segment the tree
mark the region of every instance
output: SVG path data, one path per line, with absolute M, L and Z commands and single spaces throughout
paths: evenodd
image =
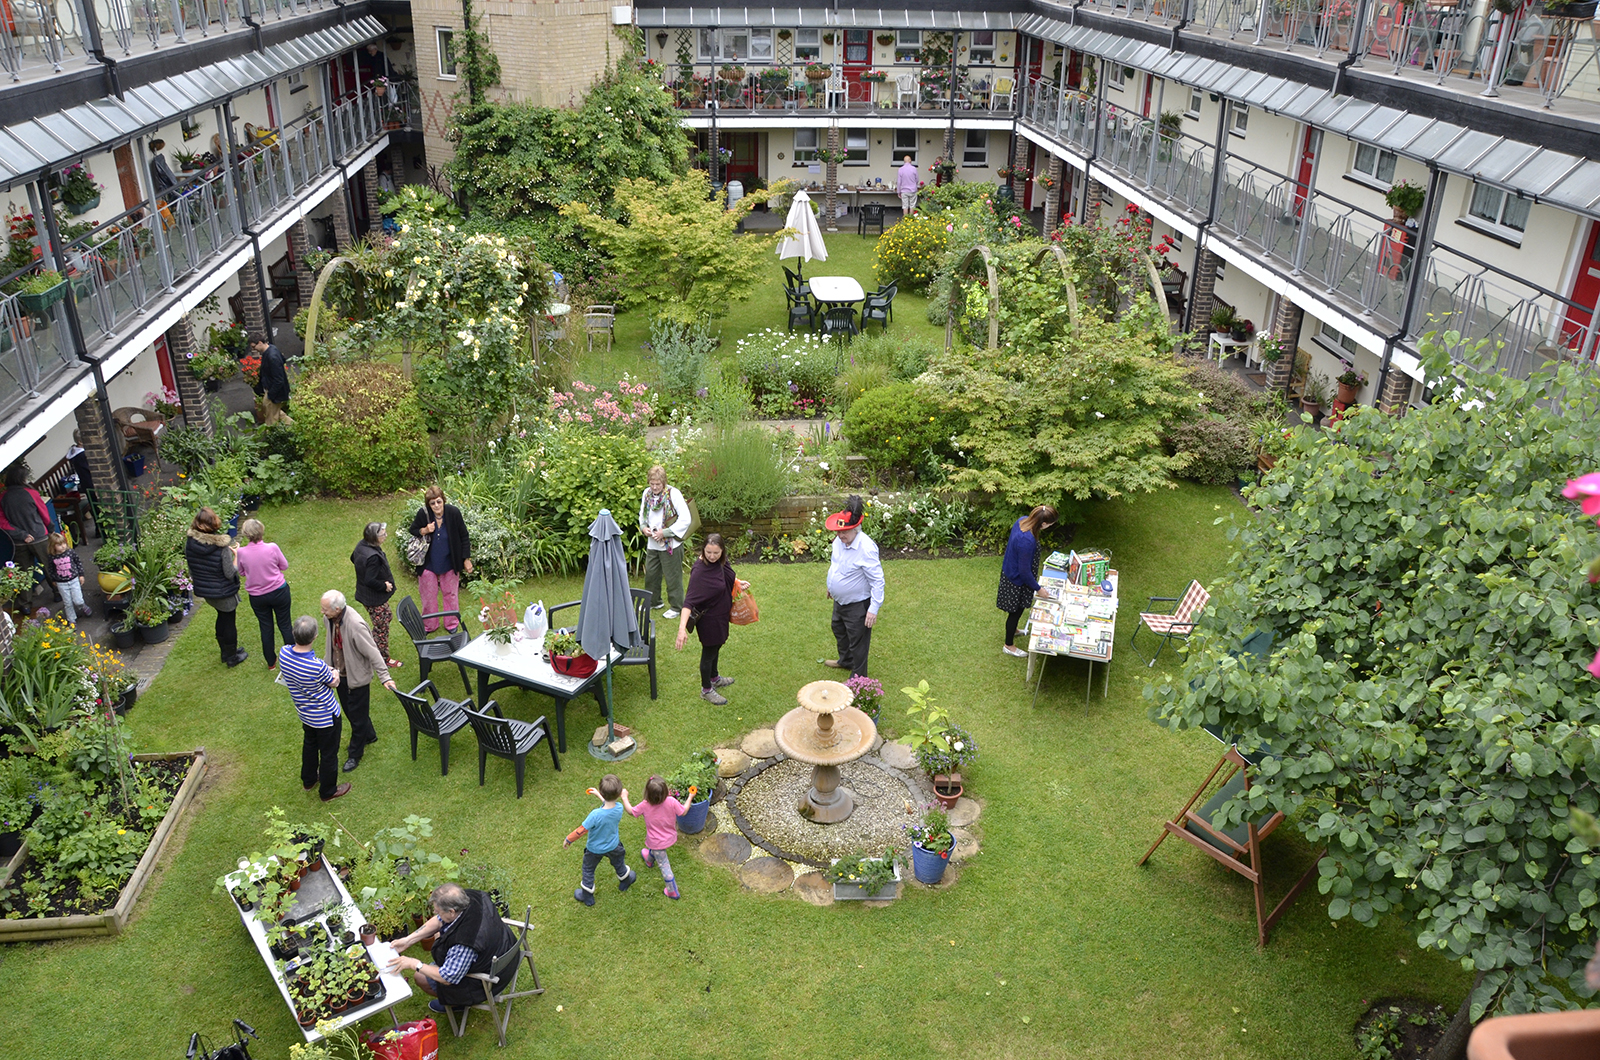
M 626 223 L 597 214 L 586 203 L 575 202 L 563 207 L 562 214 L 574 218 L 608 252 L 622 278 L 625 305 L 654 303 L 659 314 L 693 323 L 721 313 L 729 304 L 746 300 L 759 282 L 762 266 L 772 253 L 780 233 L 764 236 L 738 234 L 738 225 L 757 203 L 788 189 L 786 180 L 765 191 L 747 195 L 729 210 L 724 191 L 711 195 L 706 174 L 696 169 L 665 183 L 639 178 L 623 181 L 616 197 L 626 216 Z
M 1271 748 L 1248 794 L 1223 808 L 1229 822 L 1273 808 L 1284 811 L 1313 845 L 1328 847 L 1318 880 L 1331 917 L 1369 924 L 1391 913 L 1413 922 L 1419 946 L 1446 954 L 1480 976 L 1456 1023 L 1459 1029 L 1489 1012 L 1563 1008 L 1592 995 L 1581 974 L 1600 925 L 1600 866 L 1571 827 L 1574 812 L 1600 809 L 1600 685 L 1584 669 L 1594 651 L 1600 612 L 1583 570 L 1593 531 L 1559 494 L 1564 481 L 1593 464 L 1593 417 L 1600 408 L 1600 383 L 1566 365 L 1523 382 L 1449 363 L 1458 334 L 1426 337 L 1425 361 L 1437 398 L 1396 418 L 1368 410 L 1342 420 L 1336 432 L 1299 431 L 1290 452 L 1248 497 L 1256 513 L 1230 531 L 1240 546 L 1190 645 L 1182 673 L 1151 684 L 1152 718 L 1173 728 L 1217 724 L 1248 750 Z M 1227 654 L 1255 628 L 1277 634 L 1271 659 L 1247 662 Z
M 1183 372 L 1154 337 L 1159 334 L 1146 297 L 1146 309 L 1115 322 L 1088 320 L 1051 342 L 984 350 L 962 344 L 936 358 L 921 381 L 930 395 L 965 425 L 951 442 L 960 456 L 950 470 L 950 486 L 985 493 L 1007 512 L 1047 503 L 1055 505 L 1068 523 L 1084 502 L 1167 488 L 1190 461 L 1188 453 L 1167 453 L 1162 441 L 1166 424 L 1193 411 L 1197 395 L 1183 383 Z

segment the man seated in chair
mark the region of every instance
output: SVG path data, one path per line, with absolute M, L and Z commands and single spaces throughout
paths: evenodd
M 499 916 L 491 899 L 482 891 L 465 889 L 451 882 L 435 888 L 430 899 L 435 914 L 413 933 L 391 943 L 399 956 L 384 970 L 396 974 L 409 968 L 416 987 L 434 998 L 428 1003 L 431 1010 L 442 1014 L 447 1007 L 465 1007 L 485 1001 L 482 984 L 467 978 L 474 973 L 488 973 L 495 957 L 517 945 L 516 936 Z M 432 949 L 433 963 L 427 964 L 416 958 L 402 955 L 411 945 L 437 931 L 437 937 Z

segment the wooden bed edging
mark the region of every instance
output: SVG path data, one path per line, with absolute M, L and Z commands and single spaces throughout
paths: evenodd
M 166 814 L 156 829 L 144 854 L 111 910 L 103 913 L 40 918 L 0 919 L 0 943 L 32 941 L 89 936 L 113 936 L 119 934 L 131 919 L 133 910 L 180 817 L 194 799 L 208 766 L 204 747 L 194 751 L 135 755 L 132 760 L 139 762 L 190 759 L 191 765 Z M 28 848 L 26 840 L 0 873 L 0 886 L 4 886 L 27 858 Z

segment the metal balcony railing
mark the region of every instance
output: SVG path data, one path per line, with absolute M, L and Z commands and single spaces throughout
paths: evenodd
M 102 224 L 62 249 L 59 259 L 66 279 L 45 298 L 18 294 L 0 298 L 0 416 L 49 392 L 52 383 L 78 363 L 70 337 L 67 305 L 75 306 L 89 352 L 98 353 L 117 341 L 133 318 L 163 307 L 180 278 L 205 270 L 243 238 L 242 225 L 265 221 L 314 181 L 335 173 L 335 160 L 354 155 L 384 134 L 383 108 L 368 90 L 337 104 L 326 119 L 317 112 L 277 130 L 265 131 L 251 146 L 240 149 L 232 173 L 226 165 L 214 165 L 187 182 Z M 5 285 L 39 271 L 43 261 L 0 279 Z
M 721 113 L 760 113 L 810 111 L 895 113 L 934 110 L 1011 115 L 1016 103 L 1015 77 L 1005 68 L 975 68 L 959 79 L 953 96 L 940 87 L 921 84 L 919 68 L 897 67 L 888 72 L 886 82 L 867 81 L 836 69 L 828 79 L 807 79 L 804 63 L 788 66 L 735 66 L 703 63 L 694 65 L 691 72 L 676 64 L 664 68 L 664 82 L 681 109 L 708 110 L 714 105 Z

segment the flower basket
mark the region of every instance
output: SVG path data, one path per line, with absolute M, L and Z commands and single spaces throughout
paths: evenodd
M 580 653 L 574 656 L 551 654 L 551 664 L 556 673 L 577 678 L 586 678 L 594 674 L 598 665 L 598 661 L 584 653 Z
M 825 81 L 830 75 L 831 70 L 827 66 L 815 63 L 811 63 L 806 66 L 804 72 L 806 79 L 813 81 Z
M 861 885 L 844 881 L 833 882 L 833 896 L 836 901 L 855 900 L 891 900 L 899 897 L 899 885 L 901 878 L 901 867 L 897 863 L 894 867 L 894 880 L 875 891 L 869 893 Z
M 742 81 L 745 76 L 744 70 L 736 67 L 724 66 L 719 70 L 718 75 L 722 80 L 732 83 Z
M 91 198 L 78 202 L 63 202 L 64 208 L 69 215 L 76 216 L 83 214 L 97 207 L 101 201 L 101 196 L 97 194 Z
M 27 312 L 35 314 L 42 314 L 65 297 L 67 290 L 67 281 L 63 280 L 43 292 L 33 293 L 24 292 L 17 295 L 18 304 Z

